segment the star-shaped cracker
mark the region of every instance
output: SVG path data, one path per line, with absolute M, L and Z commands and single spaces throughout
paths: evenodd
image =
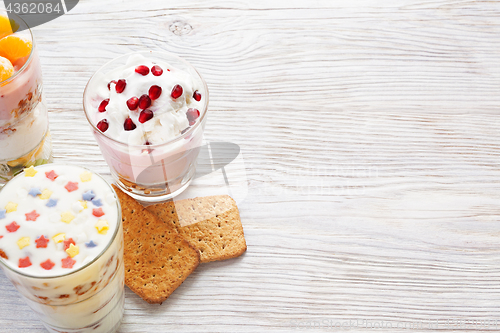
M 25 177 L 34 177 L 37 173 L 37 171 L 35 170 L 33 166 L 29 166 L 31 167 L 24 169 L 25 175 Z
M 31 211 L 33 212 L 27 213 L 25 214 L 26 218 L 26 221 L 36 221 L 37 219 L 37 218 L 41 215 L 37 213 L 36 210 Z
M 40 237 L 35 240 L 36 246 L 36 248 L 46 248 L 49 241 L 50 240 L 43 235 L 40 236 Z

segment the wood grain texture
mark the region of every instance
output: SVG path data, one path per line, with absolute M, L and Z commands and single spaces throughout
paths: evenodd
M 416 332 L 438 329 L 446 331 L 500 331 L 500 119 L 500 1 L 422 0 L 252 1 L 229 0 L 168 2 L 156 0 L 144 2 L 83 0 L 67 15 L 34 29 L 41 58 L 56 161 L 84 165 L 110 177 L 108 169 L 86 123 L 81 104 L 83 90 L 92 73 L 106 61 L 124 53 L 143 49 L 166 50 L 181 55 L 199 69 L 210 88 L 210 113 L 205 132 L 207 140 L 235 142 L 242 147 L 249 193 L 239 207 L 249 250 L 238 259 L 201 265 L 162 306 L 149 305 L 127 289 L 125 319 L 119 332 L 288 332 L 315 325 L 306 331 L 323 332 L 343 330 L 332 326 L 352 321 L 351 331 L 372 332 L 375 325 L 393 325 L 388 331 Z M 5 278 L 0 272 L 0 332 L 43 332 L 42 326 Z M 205 186 L 200 179 L 191 186 L 187 195 L 196 196 Z

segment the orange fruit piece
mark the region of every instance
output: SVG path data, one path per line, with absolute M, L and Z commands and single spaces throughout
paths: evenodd
M 7 16 L 0 15 L 0 39 L 15 32 L 19 27 L 19 26 L 14 20 L 10 20 Z
M 21 37 L 13 35 L 10 35 L 0 39 L 0 56 L 8 59 L 14 65 L 20 65 L 18 61 L 25 61 L 30 54 L 32 47 L 32 43 L 31 41 Z
M 9 78 L 14 74 L 14 68 L 10 61 L 9 60 L 5 58 L 0 56 L 0 82 L 1 82 L 8 79 Z

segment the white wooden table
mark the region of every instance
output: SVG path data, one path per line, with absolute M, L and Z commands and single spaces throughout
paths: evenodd
M 146 49 L 171 51 L 187 59 L 204 75 L 210 89 L 210 110 L 205 139 L 240 144 L 246 167 L 248 194 L 239 205 L 249 251 L 238 259 L 201 265 L 162 306 L 147 304 L 127 288 L 124 320 L 119 332 L 289 332 L 300 329 L 315 332 L 349 330 L 370 333 L 374 328 L 392 326 L 378 331 L 397 332 L 500 330 L 500 1 L 445 0 L 425 1 L 395 0 L 314 0 L 120 1 L 81 0 L 73 12 L 34 29 L 41 57 L 56 161 L 84 165 L 109 177 L 109 172 L 82 112 L 82 91 L 93 72 L 106 61 L 127 52 Z M 44 332 L 43 327 L 0 272 L 0 332 Z M 189 191 L 196 196 L 196 182 Z

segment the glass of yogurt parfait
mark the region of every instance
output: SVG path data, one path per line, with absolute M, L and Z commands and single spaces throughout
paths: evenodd
M 47 108 L 42 92 L 42 73 L 35 43 L 31 31 L 23 20 L 14 14 L 11 15 L 13 21 L 9 21 L 6 12 L 0 10 L 0 187 L 26 167 L 52 162 L 52 153 Z M 9 22 L 13 22 L 13 30 Z M 12 31 L 19 28 L 19 32 Z
M 48 164 L 40 166 L 27 168 L 7 183 L 0 191 L 0 267 L 31 308 L 39 317 L 49 332 L 108 333 L 116 332 L 121 322 L 124 308 L 124 282 L 123 237 L 120 206 L 113 189 L 103 178 L 87 169 L 75 166 L 56 164 Z
M 208 89 L 206 83 L 193 66 L 175 55 L 165 52 L 145 51 L 123 55 L 109 62 L 100 68 L 89 81 L 85 90 L 83 103 L 86 116 L 105 159 L 117 184 L 135 198 L 145 202 L 155 202 L 167 200 L 181 193 L 190 183 L 195 173 L 196 161 L 202 141 L 208 106 Z

